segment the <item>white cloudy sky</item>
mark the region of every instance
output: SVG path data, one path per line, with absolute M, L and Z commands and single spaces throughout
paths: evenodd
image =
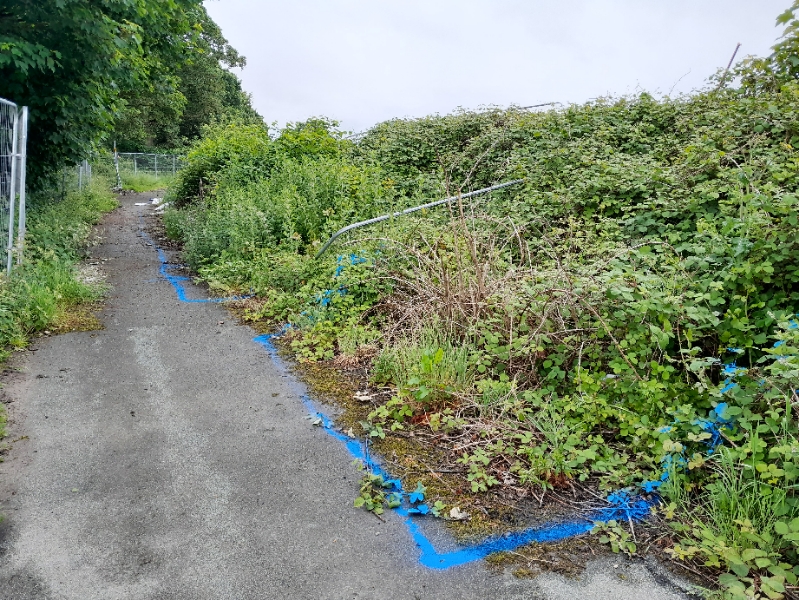
M 240 73 L 245 89 L 252 94 L 255 107 L 270 122 L 299 121 L 318 114 L 338 119 L 346 130 L 361 131 L 384 119 L 449 112 L 458 107 L 477 108 L 483 105 L 529 105 L 546 102 L 581 102 L 598 96 L 639 91 L 684 93 L 700 87 L 715 70 L 726 65 L 738 41 L 743 45 L 738 55 L 765 55 L 781 31 L 775 27 L 775 17 L 790 5 L 792 0 L 292 0 L 207 0 L 206 7 L 231 43 L 248 58 L 248 66 Z

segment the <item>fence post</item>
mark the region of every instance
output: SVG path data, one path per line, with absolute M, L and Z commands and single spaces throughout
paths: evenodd
M 83 162 L 82 162 L 77 165 L 78 167 L 78 182 L 79 192 L 82 191 L 83 175 Z
M 11 153 L 11 169 L 9 209 L 7 257 L 7 263 L 6 268 L 7 274 L 10 278 L 12 263 L 12 256 L 14 237 L 15 205 L 16 199 L 16 182 L 17 160 L 18 141 L 19 135 L 18 127 L 19 123 L 19 115 L 15 105 L 13 113 L 13 127 Z
M 17 264 L 21 264 L 23 258 L 24 248 L 24 240 L 26 232 L 26 170 L 27 148 L 28 112 L 28 106 L 22 107 L 22 116 L 20 126 L 19 155 L 19 215 L 17 244 L 18 248 Z
M 176 173 L 176 157 L 174 154 L 172 157 L 172 175 L 174 176 Z
M 137 158 L 134 154 L 133 158 L 134 166 L 134 174 L 137 174 Z
M 120 190 L 122 189 L 122 183 L 119 168 L 119 161 L 116 143 L 114 140 L 114 147 L 113 145 L 114 155 L 114 164 L 116 172 L 117 180 L 117 189 Z

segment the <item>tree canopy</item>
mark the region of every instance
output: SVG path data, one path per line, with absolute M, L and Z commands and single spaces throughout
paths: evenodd
M 263 119 L 251 106 L 249 95 L 243 92 L 239 78 L 226 68 L 244 67 L 247 61 L 227 42 L 218 26 L 208 15 L 202 6 L 193 11 L 201 32 L 190 44 L 184 61 L 173 70 L 167 83 L 134 90 L 124 96 L 125 105 L 115 131 L 120 149 L 133 151 L 148 148 L 174 149 L 199 138 L 205 125 L 215 121 L 234 120 L 244 123 L 263 124 Z
M 0 9 L 0 95 L 30 108 L 29 164 L 33 177 L 49 174 L 64 164 L 78 160 L 103 143 L 115 129 L 127 146 L 170 147 L 197 136 L 201 126 L 229 112 L 245 120 L 259 120 L 235 75 L 222 67 L 244 66 L 244 59 L 229 45 L 198 0 L 7 0 Z

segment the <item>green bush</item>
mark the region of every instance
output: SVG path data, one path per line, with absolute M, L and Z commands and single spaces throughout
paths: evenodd
M 248 125 L 224 124 L 207 128 L 204 136 L 192 149 L 186 157 L 186 165 L 177 175 L 175 183 L 171 189 L 171 198 L 177 207 L 187 204 L 200 196 L 201 188 L 205 194 L 214 188 L 220 171 L 227 169 L 238 174 L 240 178 L 250 178 L 255 176 L 268 174 L 273 163 L 274 153 L 267 129 L 260 125 Z

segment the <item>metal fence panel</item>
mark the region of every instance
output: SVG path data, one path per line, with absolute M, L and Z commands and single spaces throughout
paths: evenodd
M 28 107 L 24 106 L 20 109 L 16 104 L 0 97 L 0 256 L 5 259 L 6 274 L 10 276 L 15 254 L 18 264 L 22 259 L 22 252 L 25 239 L 25 178 L 28 136 Z M 14 234 L 14 225 L 17 225 L 16 238 Z
M 18 177 L 19 185 L 18 249 L 17 264 L 21 263 L 23 255 L 24 243 L 26 231 L 26 172 L 27 150 L 28 118 L 28 107 L 23 107 L 21 113 L 20 129 L 19 152 L 20 156 L 19 163 L 19 173 Z
M 118 153 L 119 167 L 120 171 L 125 171 L 137 174 L 140 172 L 153 174 L 157 177 L 160 176 L 175 175 L 184 165 L 183 157 L 172 154 L 140 153 Z
M 13 103 L 0 99 L 0 247 L 2 247 L 2 258 L 6 258 L 5 242 L 8 238 L 11 220 L 10 205 L 12 197 L 15 196 L 15 170 L 16 164 L 15 155 L 18 112 L 17 106 Z
M 7 274 L 10 274 L 14 254 L 17 253 L 17 262 L 21 261 L 25 229 L 25 178 L 28 111 L 27 107 L 20 108 L 13 102 L 0 98 L 0 244 L 6 245 L 0 253 L 5 260 Z M 15 222 L 18 218 L 17 236 L 15 240 Z

